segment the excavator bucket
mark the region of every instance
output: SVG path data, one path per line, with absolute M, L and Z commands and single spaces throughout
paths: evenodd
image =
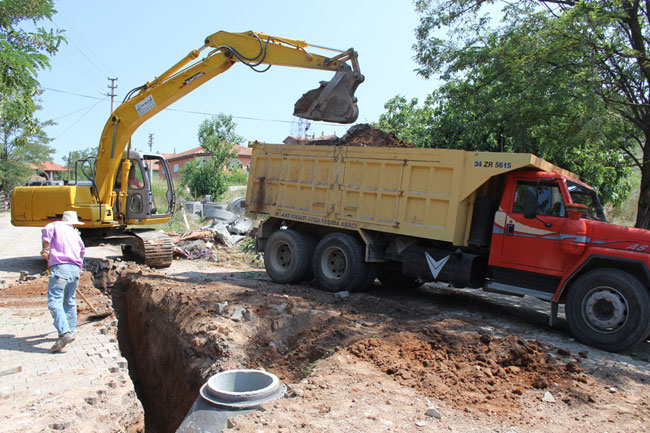
M 294 116 L 312 120 L 342 123 L 352 123 L 357 119 L 358 115 L 357 99 L 354 94 L 359 84 L 363 82 L 364 78 L 360 73 L 353 71 L 347 64 L 345 69 L 338 71 L 330 82 L 321 81 L 319 88 L 311 90 L 306 93 L 295 103 L 294 110 Z

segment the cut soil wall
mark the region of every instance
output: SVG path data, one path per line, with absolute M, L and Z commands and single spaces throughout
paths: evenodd
M 201 374 L 202 368 L 196 363 L 201 357 L 195 355 L 196 347 L 191 344 L 192 336 L 178 326 L 188 321 L 179 317 L 184 316 L 188 319 L 194 317 L 192 311 L 178 299 L 160 299 L 150 283 L 140 284 L 135 276 L 119 279 L 117 286 L 124 300 L 119 307 L 121 311 L 119 336 L 121 348 L 129 361 L 130 372 L 135 384 L 137 392 L 145 410 L 146 433 L 161 433 L 174 432 L 193 403 L 204 380 Z M 210 355 L 219 357 L 217 348 Z

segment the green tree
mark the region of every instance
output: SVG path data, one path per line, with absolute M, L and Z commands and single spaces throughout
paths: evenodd
M 97 147 L 89 147 L 84 149 L 68 152 L 70 153 L 62 158 L 63 164 L 69 171 L 71 179 L 74 179 L 75 173 L 75 165 L 78 170 L 81 170 L 81 163 L 76 164 L 77 161 L 85 160 L 91 157 L 97 157 Z M 76 174 L 80 179 L 85 180 L 84 175 L 80 172 Z M 63 176 L 67 179 L 67 173 Z
M 0 191 L 9 192 L 13 187 L 24 183 L 34 171 L 30 168 L 30 163 L 38 163 L 49 160 L 54 149 L 46 145 L 50 140 L 41 128 L 51 122 L 42 123 L 25 115 L 24 106 L 34 103 L 29 96 L 23 94 L 19 97 L 4 101 L 0 115 Z
M 502 2 L 491 0 L 418 0 L 415 4 L 421 18 L 416 34 L 416 59 L 420 65 L 418 72 L 425 77 L 437 75 L 451 83 L 446 95 L 455 96 L 452 87 L 460 87 L 462 97 L 468 95 L 464 88 L 497 98 L 489 109 L 500 103 L 510 109 L 469 113 L 471 119 L 496 117 L 504 125 L 514 125 L 523 136 L 533 136 L 552 162 L 573 161 L 573 166 L 584 165 L 573 169 L 598 186 L 602 195 L 617 200 L 625 189 L 614 185 L 625 176 L 625 167 L 630 161 L 640 169 L 642 177 L 636 226 L 650 228 L 650 147 L 645 145 L 650 137 L 650 68 L 648 60 L 650 13 L 648 2 L 616 1 L 575 1 L 571 0 Z M 493 139 L 507 147 L 515 133 L 502 136 L 491 134 Z M 593 181 L 588 175 L 593 169 L 600 172 Z M 499 93 L 509 87 L 513 90 L 508 93 Z M 496 13 L 495 5 L 503 5 Z M 501 20 L 494 25 L 495 16 Z M 450 102 L 460 104 L 454 97 Z
M 381 127 L 419 146 L 432 146 L 482 151 L 530 152 L 577 173 L 586 181 L 597 187 L 603 199 L 620 202 L 628 193 L 628 184 L 623 181 L 629 171 L 629 158 L 620 145 L 630 138 L 627 123 L 607 106 L 591 85 L 593 70 L 576 71 L 570 68 L 557 66 L 569 64 L 571 56 L 583 55 L 589 50 L 583 45 L 575 44 L 570 51 L 565 49 L 541 56 L 555 41 L 539 37 L 548 23 L 545 14 L 537 14 L 504 35 L 491 34 L 483 39 L 481 46 L 462 54 L 455 65 L 464 73 L 448 75 L 446 84 L 427 97 L 422 107 L 418 107 L 417 100 L 407 101 L 402 97 L 393 98 L 386 105 L 387 113 L 381 117 Z
M 189 188 L 191 194 L 195 197 L 210 195 L 214 198 L 221 196 L 227 190 L 227 175 L 226 168 L 231 159 L 235 158 L 236 154 L 233 150 L 233 145 L 243 142 L 243 138 L 235 133 L 236 125 L 231 117 L 222 113 L 209 119 L 204 120 L 199 127 L 198 136 L 199 142 L 210 156 L 203 160 L 194 160 L 183 166 L 181 183 Z
M 7 191 L 30 175 L 29 163 L 46 161 L 54 150 L 47 146 L 49 140 L 42 128 L 49 123 L 42 123 L 33 115 L 38 108 L 37 101 L 39 90 L 37 75 L 38 71 L 49 66 L 49 57 L 56 52 L 63 37 L 60 33 L 40 27 L 28 31 L 20 27 L 24 21 L 31 21 L 35 27 L 40 21 L 50 19 L 55 12 L 52 0 L 1 0 L 0 5 L 0 189 Z

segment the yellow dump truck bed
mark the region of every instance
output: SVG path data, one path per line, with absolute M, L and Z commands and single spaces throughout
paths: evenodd
M 427 148 L 307 145 L 278 145 L 263 143 L 254 143 L 247 195 L 248 211 L 267 214 L 283 219 L 355 230 L 366 229 L 443 241 L 466 246 L 476 190 L 494 176 L 525 167 L 559 173 L 575 178 L 575 175 L 531 154 L 480 152 Z

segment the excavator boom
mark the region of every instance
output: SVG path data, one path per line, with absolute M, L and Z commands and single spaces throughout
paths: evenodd
M 294 107 L 294 115 L 309 119 L 340 123 L 352 123 L 357 119 L 358 110 L 354 93 L 364 78 L 360 72 L 356 52 L 352 48 L 346 51 L 334 50 L 338 53 L 331 58 L 305 50 L 311 46 L 304 41 L 284 38 L 254 32 L 234 33 L 220 31 L 205 38 L 204 44 L 200 49 L 191 51 L 187 56 L 154 80 L 140 87 L 122 104 L 117 108 L 105 126 L 100 141 L 96 181 L 99 199 L 103 204 L 110 201 L 117 168 L 130 137 L 141 124 L 171 104 L 237 63 L 242 63 L 260 72 L 259 67 L 273 65 L 331 71 L 336 73 L 330 82 L 321 82 L 320 87 L 304 94 Z M 208 54 L 199 60 L 201 52 L 208 49 Z

